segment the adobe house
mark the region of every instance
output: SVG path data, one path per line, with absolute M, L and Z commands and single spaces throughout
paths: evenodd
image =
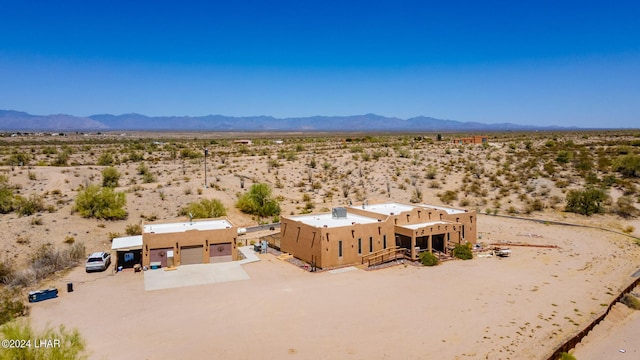
M 476 243 L 477 234 L 474 211 L 427 205 L 409 205 L 397 203 L 385 203 L 372 205 L 353 206 L 348 208 L 334 208 L 331 213 L 286 217 L 281 217 L 281 251 L 289 253 L 299 259 L 322 268 L 328 268 L 362 263 L 364 258 L 372 254 L 384 253 L 387 248 L 390 252 L 398 246 L 403 252 L 404 256 L 412 260 L 417 260 L 421 252 L 449 253 L 455 244 L 466 243 Z
M 326 268 L 359 263 L 362 255 L 383 249 L 390 239 L 388 235 L 392 226 L 391 224 L 370 216 L 356 214 L 345 208 L 334 208 L 331 213 L 285 217 L 281 217 L 281 251 L 287 252 L 300 259 L 321 268 Z
M 453 144 L 480 144 L 487 143 L 489 139 L 485 136 L 479 136 L 477 135 L 472 137 L 458 138 L 454 138 L 452 141 Z
M 467 210 L 431 205 L 408 205 L 397 203 L 382 203 L 384 204 L 364 205 L 360 208 L 352 207 L 351 211 L 361 213 L 376 214 L 393 223 L 394 236 L 396 245 L 406 249 L 410 259 L 417 260 L 420 253 L 424 251 L 448 253 L 455 244 L 471 243 L 475 244 L 477 240 L 477 229 L 475 225 L 476 215 L 475 210 Z
M 148 267 L 153 263 L 159 263 L 161 267 L 206 263 L 214 263 L 238 260 L 237 239 L 238 229 L 226 219 L 208 219 L 203 220 L 173 223 L 152 223 L 144 225 L 142 237 L 142 265 Z

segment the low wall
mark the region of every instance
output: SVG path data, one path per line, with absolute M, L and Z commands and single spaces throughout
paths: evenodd
M 569 339 L 547 358 L 549 360 L 555 360 L 559 358 L 561 353 L 567 352 L 575 347 L 585 336 L 608 315 L 614 305 L 621 300 L 624 295 L 631 292 L 634 288 L 640 284 L 640 277 L 638 277 L 633 281 L 618 295 L 614 301 L 610 303 L 605 312 L 593 321 L 585 328 L 577 334 Z

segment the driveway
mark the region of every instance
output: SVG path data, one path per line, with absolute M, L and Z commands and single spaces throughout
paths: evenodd
M 166 271 L 165 269 L 151 270 L 144 271 L 144 286 L 146 291 L 210 284 L 233 281 L 247 280 L 251 278 L 240 265 L 251 262 L 260 260 L 253 252 L 252 247 L 243 247 L 238 249 L 245 255 L 245 260 L 221 263 L 209 264 L 198 264 L 179 266 L 174 270 Z

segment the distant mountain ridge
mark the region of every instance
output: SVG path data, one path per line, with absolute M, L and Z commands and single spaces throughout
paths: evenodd
M 422 116 L 406 119 L 371 114 L 347 116 L 318 116 L 294 118 L 277 118 L 270 116 L 233 117 L 220 115 L 210 115 L 194 117 L 186 116 L 147 116 L 135 113 L 118 115 L 103 114 L 80 117 L 65 114 L 45 115 L 33 115 L 23 112 L 8 110 L 0 110 L 0 131 L 108 131 L 112 130 L 163 131 L 273 131 L 313 131 L 346 132 L 403 131 L 407 132 L 420 131 L 514 131 L 576 129 L 556 126 L 546 127 L 506 123 L 496 124 L 487 124 L 475 122 L 463 122 L 452 120 L 445 120 Z

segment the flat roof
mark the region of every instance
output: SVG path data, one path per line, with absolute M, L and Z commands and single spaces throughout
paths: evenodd
M 395 215 L 417 208 L 428 208 L 445 211 L 449 214 L 465 213 L 465 210 L 448 207 L 425 204 L 412 205 L 390 202 L 391 203 L 386 203 L 366 205 L 356 206 L 351 206 L 351 208 L 357 208 L 376 213 L 384 215 L 391 215 L 392 213 Z
M 366 205 L 356 206 L 351 206 L 351 208 L 363 209 L 364 210 L 384 215 L 390 215 L 392 214 L 396 215 L 402 212 L 410 211 L 415 208 L 415 206 L 390 202 L 392 203 L 386 203 Z
M 155 233 L 159 234 L 164 233 L 172 233 L 183 232 L 191 230 L 213 230 L 230 228 L 234 226 L 227 220 L 223 219 L 218 219 L 214 220 L 210 220 L 186 222 L 173 223 L 151 224 L 144 225 L 144 233 Z
M 448 207 L 438 206 L 425 204 L 423 205 L 419 205 L 426 208 L 432 208 L 437 210 L 441 210 L 445 211 L 449 214 L 454 214 L 465 213 L 466 211 L 467 210 L 452 208 Z
M 415 224 L 398 225 L 401 227 L 413 230 L 416 230 L 421 228 L 436 225 L 438 225 L 455 224 L 451 222 L 439 221 L 432 221 L 434 222 L 430 222 Z
M 350 213 L 347 212 L 347 216 L 342 218 L 334 218 L 331 213 L 311 215 L 305 215 L 290 217 L 292 219 L 308 225 L 320 228 L 325 226 L 330 228 L 334 227 L 349 226 L 353 225 L 354 223 L 359 224 L 378 223 L 377 219 Z
M 141 249 L 143 243 L 141 235 L 136 235 L 134 236 L 122 237 L 114 238 L 112 241 L 112 245 L 111 250 L 127 249 Z

